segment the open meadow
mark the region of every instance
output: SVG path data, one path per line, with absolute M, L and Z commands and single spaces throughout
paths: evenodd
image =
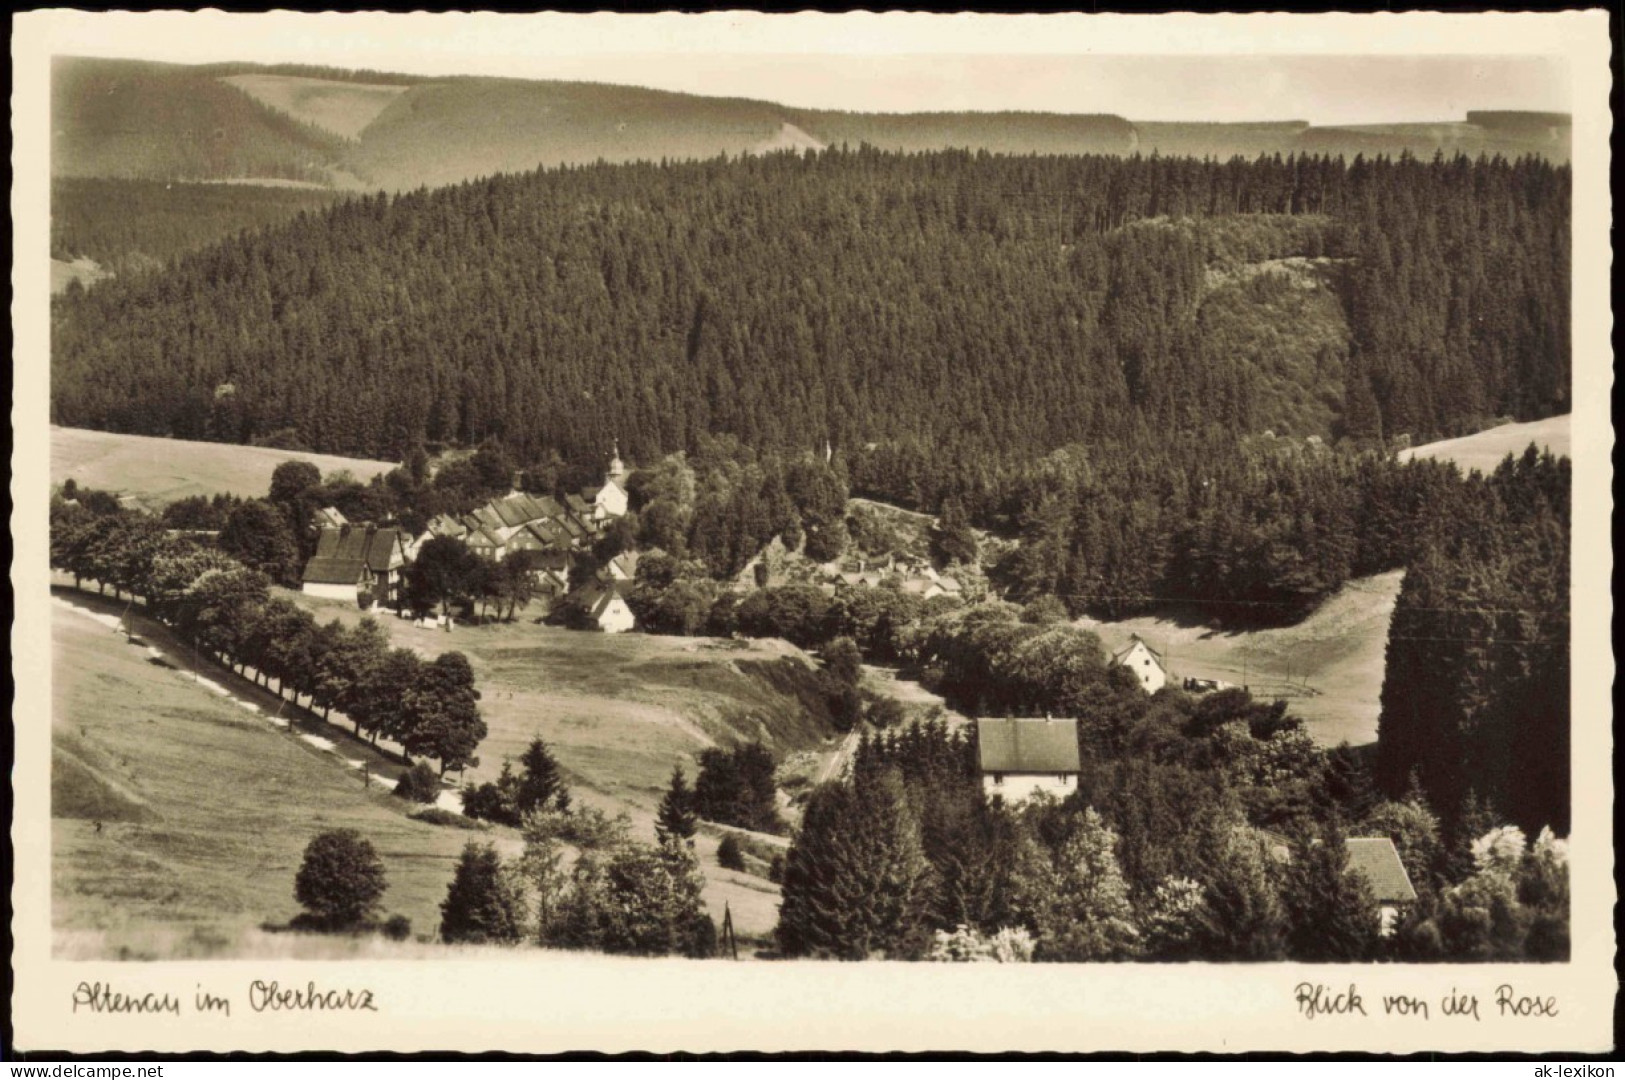
M 160 629 L 139 618 L 134 642 L 87 612 L 116 615 L 123 605 L 74 594 L 75 611 L 53 604 L 52 814 L 53 818 L 53 924 L 59 951 L 115 958 L 196 957 L 233 954 L 240 939 L 265 923 L 284 924 L 299 912 L 292 888 L 304 847 L 317 832 L 332 827 L 355 827 L 378 848 L 388 880 L 383 909 L 410 917 L 415 933 L 431 933 L 438 924 L 438 905 L 469 833 L 413 821 L 380 783 L 365 787 L 361 775 L 270 720 L 277 710 L 276 697 L 232 676 L 233 690 L 261 705 L 255 714 L 179 669 Z M 225 683 L 222 668 L 206 676 Z
M 84 486 L 135 496 L 142 504 L 155 508 L 188 496 L 227 493 L 242 496 L 263 496 L 268 489 L 275 466 L 290 459 L 311 462 L 325 474 L 346 469 L 363 483 L 396 467 L 395 463 L 269 448 L 152 437 L 51 426 L 51 482 L 58 485 L 70 478 Z
M 55 699 L 53 711 L 53 827 L 56 949 L 60 955 L 134 958 L 296 953 L 316 947 L 259 928 L 284 924 L 298 912 L 291 887 L 305 843 L 322 828 L 355 827 L 379 849 L 391 884 L 383 908 L 409 916 L 416 934 L 432 934 L 457 856 L 469 838 L 493 842 L 506 857 L 522 850 L 516 831 L 498 826 L 467 830 L 426 824 L 407 817 L 414 808 L 388 794 L 400 759 L 296 708 L 247 680 L 205 661 L 195 682 L 185 648 L 163 628 L 137 615 L 134 644 L 111 627 L 125 610 L 121 602 L 64 589 L 53 612 Z M 634 641 L 573 633 L 570 638 L 605 645 L 571 667 L 568 645 L 538 651 L 585 677 L 546 706 L 520 688 L 482 678 L 492 736 L 482 748 L 482 764 L 461 779 L 478 782 L 495 777 L 503 753 L 517 754 L 535 732 L 553 744 L 579 801 L 613 814 L 626 810 L 640 839 L 653 839 L 653 812 L 672 765 L 684 759 L 711 739 L 702 735 L 668 741 L 657 705 L 592 698 L 593 667 L 613 668 L 616 644 Z M 719 921 L 726 907 L 742 940 L 765 938 L 777 920 L 778 888 L 760 877 L 716 866 L 720 830 L 706 828 L 696 839 L 710 913 Z M 737 708 L 787 709 L 768 689 L 753 696 L 747 676 L 707 709 L 702 678 L 676 667 L 667 701 L 668 719 L 694 708 L 696 732 Z M 457 647 L 435 639 L 461 636 L 398 624 L 399 641 L 423 649 L 410 634 L 431 635 L 429 652 Z M 633 646 L 629 666 L 661 662 Z M 467 648 L 477 667 L 484 663 L 479 648 Z M 333 944 L 345 956 L 362 945 Z
M 1476 470 L 1487 473 L 1493 471 L 1508 454 L 1521 455 L 1531 443 L 1560 456 L 1571 456 L 1572 427 L 1570 414 L 1563 414 L 1536 421 L 1501 425 L 1467 436 L 1439 441 L 1403 450 L 1399 453 L 1400 460 L 1423 459 L 1443 459 L 1453 461 L 1465 471 Z

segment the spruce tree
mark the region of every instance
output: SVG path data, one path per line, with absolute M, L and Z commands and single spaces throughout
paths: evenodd
M 561 809 L 568 804 L 565 786 L 556 760 L 542 738 L 536 735 L 520 758 L 522 772 L 517 789 L 516 804 L 521 814 L 545 808 L 551 803 L 557 803 Z
M 866 781 L 825 785 L 814 792 L 785 864 L 780 920 L 775 932 L 781 949 L 789 956 L 812 956 L 859 960 L 876 955 L 908 959 L 923 951 L 934 888 L 932 869 L 923 851 L 918 820 L 898 773 L 888 770 Z
M 698 818 L 694 805 L 693 793 L 687 782 L 683 767 L 679 764 L 674 769 L 668 790 L 659 807 L 656 825 L 657 833 L 663 841 L 671 839 L 690 840 L 697 831 Z
M 507 944 L 519 941 L 522 931 L 522 908 L 517 892 L 508 879 L 500 858 L 492 845 L 470 842 L 464 849 L 446 897 L 441 904 L 442 917 L 440 932 L 442 940 L 448 943 L 494 943 Z
M 1340 831 L 1333 830 L 1324 838 L 1296 845 L 1286 872 L 1281 895 L 1288 922 L 1287 938 L 1289 958 L 1304 962 L 1350 962 L 1370 959 L 1376 951 L 1381 917 L 1369 883 L 1361 874 L 1350 872 L 1347 846 Z

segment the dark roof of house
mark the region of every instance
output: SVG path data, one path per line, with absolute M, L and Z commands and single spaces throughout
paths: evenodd
M 435 536 L 446 536 L 459 537 L 467 534 L 468 528 L 465 524 L 448 514 L 442 513 L 433 518 L 427 525 L 427 531 Z
M 1135 634 L 1128 643 L 1112 655 L 1113 662 L 1119 662 L 1138 645 L 1143 645 L 1149 654 L 1161 663 L 1163 655 Z
M 983 718 L 976 720 L 980 768 L 983 772 L 1002 773 L 1051 773 L 1078 772 L 1081 767 L 1076 720 L 1006 719 Z
M 476 508 L 471 514 L 475 527 L 483 527 L 489 529 L 503 528 L 504 524 L 501 516 L 490 504 Z
M 524 505 L 522 497 L 518 496 L 510 496 L 491 503 L 491 509 L 503 526 L 511 528 L 519 526 L 530 519 L 529 509 Z
M 1406 903 L 1416 900 L 1417 895 L 1393 842 L 1387 837 L 1360 837 L 1346 839 L 1349 872 L 1359 872 L 1368 880 L 1375 898 L 1379 903 Z
M 527 527 L 527 531 L 545 545 L 558 544 L 568 544 L 571 539 L 571 532 L 557 520 L 549 519 L 531 522 Z
M 601 577 L 595 576 L 568 596 L 567 602 L 578 607 L 594 617 L 601 615 L 614 599 L 618 597 L 624 599 L 631 591 L 629 582 L 614 580 L 605 580 Z
M 352 526 L 325 527 L 319 532 L 316 552 L 305 566 L 302 582 L 316 584 L 355 584 L 367 570 L 385 570 L 390 566 L 395 548 L 401 541 L 400 531 L 393 529 Z

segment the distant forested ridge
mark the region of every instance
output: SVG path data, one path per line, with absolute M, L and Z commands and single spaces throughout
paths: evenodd
M 1538 161 L 1267 159 L 1219 164 L 1182 160 L 885 153 L 864 148 L 674 165 L 591 166 L 500 177 L 437 191 L 362 198 L 186 257 L 166 273 L 115 280 L 62 298 L 54 309 L 52 421 L 67 425 L 238 442 L 291 427 L 311 449 L 398 459 L 415 442 L 471 445 L 496 436 L 519 457 L 601 455 L 612 441 L 643 462 L 720 432 L 763 450 L 835 447 L 854 463 L 865 454 L 891 456 L 868 470 L 882 494 L 924 505 L 912 488 L 959 484 L 1072 443 L 1151 446 L 1179 433 L 1290 430 L 1293 415 L 1324 436 L 1432 438 L 1469 429 L 1491 416 L 1539 417 L 1568 409 L 1569 169 Z M 1261 341 L 1248 313 L 1279 313 L 1297 289 L 1335 299 L 1345 323 L 1313 310 Z M 1299 322 L 1318 327 L 1308 339 L 1292 339 Z
M 117 275 L 160 267 L 174 257 L 245 230 L 279 224 L 302 212 L 319 210 L 345 196 L 327 189 L 219 183 L 171 183 L 158 181 L 71 178 L 52 181 L 51 257 L 65 261 L 88 257 Z

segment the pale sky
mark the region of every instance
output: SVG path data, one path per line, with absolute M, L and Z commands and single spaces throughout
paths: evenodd
M 297 62 L 432 75 L 454 74 L 590 80 L 702 94 L 758 98 L 793 106 L 871 111 L 1004 110 L 1113 113 L 1137 120 L 1304 120 L 1319 124 L 1459 120 L 1468 109 L 1571 109 L 1567 62 L 1542 53 L 1540 34 L 1520 35 L 1515 16 L 1432 16 L 1432 23 L 1403 16 L 1302 16 L 1230 17 L 830 15 L 370 15 L 53 12 L 52 53 L 140 58 L 190 63 L 214 61 Z

